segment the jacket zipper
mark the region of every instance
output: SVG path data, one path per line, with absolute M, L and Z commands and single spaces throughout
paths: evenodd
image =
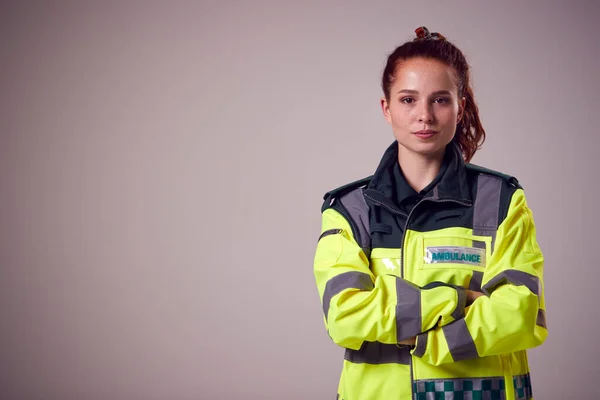
M 455 203 L 466 206 L 470 206 L 472 203 L 463 202 L 458 200 L 448 199 L 443 199 L 423 198 L 413 207 L 406 218 L 406 222 L 402 233 L 401 246 L 401 255 L 400 266 L 401 278 L 405 279 L 404 278 L 404 258 L 405 238 L 411 216 L 416 208 L 422 203 L 426 201 L 439 202 L 437 203 L 450 202 Z M 410 377 L 410 384 L 411 400 L 414 399 L 414 392 L 413 388 L 414 382 L 414 376 L 413 369 L 412 354 L 409 359 Z
M 401 246 L 401 277 L 404 278 L 404 252 L 406 231 L 407 231 L 411 216 L 416 208 L 422 203 L 428 201 L 439 203 L 449 202 L 459 204 L 465 206 L 471 206 L 471 203 L 453 199 L 436 199 L 428 197 L 422 199 L 412 208 L 410 212 L 406 218 L 406 222 L 402 233 Z
M 373 203 L 383 207 L 394 214 L 404 216 L 406 220 L 402 234 L 401 242 L 400 265 L 400 277 L 404 280 L 404 252 L 406 231 L 407 231 L 411 216 L 416 208 L 422 203 L 426 201 L 441 203 L 447 202 L 459 204 L 465 206 L 471 206 L 473 203 L 452 199 L 443 199 L 423 198 L 412 208 L 408 215 L 394 209 L 382 202 L 374 199 L 371 197 L 365 194 L 365 197 L 369 198 Z M 410 377 L 410 384 L 411 400 L 414 400 L 414 392 L 413 388 L 414 382 L 414 375 L 413 371 L 412 354 L 409 359 Z

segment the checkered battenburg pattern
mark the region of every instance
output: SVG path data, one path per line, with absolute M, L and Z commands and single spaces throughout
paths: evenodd
M 506 400 L 505 389 L 505 383 L 503 378 L 476 378 L 472 379 L 432 380 L 415 381 L 413 386 L 414 400 Z M 516 400 L 528 400 L 532 399 L 532 390 L 530 377 L 529 373 L 512 377 Z M 341 399 L 338 393 L 335 399 Z
M 513 383 L 515 390 L 515 396 L 517 400 L 528 400 L 533 397 L 531 383 L 529 373 L 524 375 L 513 376 Z
M 460 379 L 444 380 L 416 381 L 413 388 L 415 400 L 506 400 L 505 389 L 505 383 L 503 378 L 487 378 L 485 379 Z
M 503 378 L 475 378 L 473 379 L 431 380 L 414 382 L 413 391 L 415 400 L 506 400 L 505 387 L 505 383 Z M 526 374 L 513 377 L 515 396 L 517 400 L 528 400 L 532 398 L 532 392 L 529 374 Z

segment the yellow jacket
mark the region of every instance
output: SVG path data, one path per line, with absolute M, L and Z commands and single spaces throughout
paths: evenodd
M 541 345 L 547 336 L 543 284 L 543 256 L 536 239 L 535 225 L 522 188 L 515 178 L 465 163 L 454 142 L 447 147 L 444 167 L 434 182 L 420 194 L 421 198 L 408 212 L 395 202 L 394 171 L 397 166 L 397 142 L 386 150 L 375 175 L 327 193 L 322 210 L 322 227 L 314 261 L 314 274 L 323 309 L 326 329 L 333 342 L 346 349 L 337 398 L 346 400 L 407 399 L 532 399 L 526 349 Z M 485 294 L 466 307 L 465 289 L 480 291 Z M 401 341 L 416 336 L 416 347 L 398 345 Z

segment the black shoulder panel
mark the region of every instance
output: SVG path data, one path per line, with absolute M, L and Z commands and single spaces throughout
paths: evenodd
M 324 202 L 321 211 L 323 212 L 327 209 L 331 207 L 334 199 L 338 198 L 351 191 L 364 186 L 368 185 L 373 176 L 372 175 L 365 178 L 355 181 L 332 190 L 326 193 L 323 198 Z
M 484 174 L 488 174 L 502 178 L 507 184 L 516 188 L 522 188 L 516 177 L 509 175 L 493 170 L 480 166 L 473 164 L 467 163 L 466 165 L 467 169 L 473 172 Z

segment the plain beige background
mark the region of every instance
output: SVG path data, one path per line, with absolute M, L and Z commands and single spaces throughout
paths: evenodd
M 545 283 L 550 334 L 545 345 L 530 352 L 535 400 L 592 399 L 600 397 L 598 282 L 600 277 L 598 257 L 598 105 L 600 101 L 598 25 L 600 7 L 597 1 L 478 2 L 456 1 L 290 1 L 154 2 L 118 1 L 1 2 L 0 12 L 0 398 L 22 400 L 334 399 L 343 355 L 326 334 L 311 266 L 320 227 L 321 197 L 325 191 L 372 173 L 393 136 L 379 110 L 379 78 L 387 55 L 422 25 L 441 32 L 463 49 L 473 69 L 474 88 L 488 140 L 473 162 L 517 176 L 524 186 L 537 223 L 539 241 L 546 256 Z

